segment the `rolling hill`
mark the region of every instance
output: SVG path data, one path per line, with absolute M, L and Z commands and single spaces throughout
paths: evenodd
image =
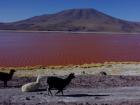
M 69 9 L 71 10 L 66 10 L 53 14 L 47 14 L 39 16 L 36 16 L 25 20 L 9 23 L 0 23 L 0 30 L 23 30 L 48 31 L 67 31 L 86 32 L 112 32 L 131 33 L 140 33 L 140 22 L 132 22 L 119 19 L 115 18 L 105 14 L 93 9 Z

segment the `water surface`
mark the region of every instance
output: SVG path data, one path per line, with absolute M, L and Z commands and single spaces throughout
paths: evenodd
M 104 63 L 105 61 L 109 62 L 114 61 L 116 62 L 121 61 L 135 61 L 140 62 L 140 35 L 114 35 L 92 34 L 72 34 L 42 33 L 0 33 L 0 67 L 23 67 L 27 66 L 46 65 L 46 66 L 55 65 L 81 64 L 88 63 Z

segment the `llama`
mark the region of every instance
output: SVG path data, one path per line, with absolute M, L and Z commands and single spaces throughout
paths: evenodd
M 47 88 L 48 92 L 48 96 L 49 94 L 49 92 L 52 96 L 51 89 L 54 88 L 58 89 L 58 91 L 55 95 L 59 93 L 61 90 L 62 96 L 63 94 L 63 89 L 70 83 L 73 78 L 75 78 L 74 73 L 73 73 L 69 74 L 69 75 L 66 79 L 62 79 L 57 77 L 51 77 L 53 76 L 49 77 L 48 76 L 47 82 L 49 86 L 48 90 Z
M 41 77 L 42 76 L 38 75 L 36 82 L 28 83 L 22 86 L 22 92 L 30 92 L 37 91 L 39 87 Z
M 7 81 L 11 80 L 12 77 L 15 71 L 14 69 L 11 69 L 9 75 L 8 73 L 0 72 L 0 80 L 3 81 L 4 81 L 4 84 L 7 88 Z
M 102 71 L 98 74 L 101 75 L 107 75 L 107 73 Z

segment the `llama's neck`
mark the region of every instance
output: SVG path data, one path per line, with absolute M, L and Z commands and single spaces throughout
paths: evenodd
M 11 79 L 14 73 L 15 72 L 10 72 L 9 76 L 10 74 L 10 79 Z
M 36 82 L 37 83 L 39 83 L 40 79 L 40 76 L 38 76 Z
M 72 79 L 72 78 L 68 76 L 66 79 L 66 80 L 69 84 L 70 82 Z

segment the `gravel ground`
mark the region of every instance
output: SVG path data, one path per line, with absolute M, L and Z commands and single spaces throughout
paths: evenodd
M 36 92 L 22 92 L 21 90 L 21 86 L 27 83 L 36 81 L 36 77 L 15 77 L 10 81 L 8 81 L 8 87 L 4 87 L 2 82 L 0 80 L 0 105 L 10 105 L 8 104 L 15 105 L 38 105 L 36 104 L 43 105 L 140 105 L 140 76 L 133 76 L 113 75 L 102 76 L 94 75 L 79 75 L 81 76 L 76 76 L 76 78 L 72 80 L 68 87 L 64 91 L 64 96 L 61 96 L 61 93 L 56 96 L 48 96 L 47 93 L 46 89 L 47 85 L 47 76 L 42 77 L 40 87 L 38 91 Z M 52 90 L 52 93 L 55 94 L 57 90 Z M 66 78 L 66 76 L 58 76 L 61 78 Z

